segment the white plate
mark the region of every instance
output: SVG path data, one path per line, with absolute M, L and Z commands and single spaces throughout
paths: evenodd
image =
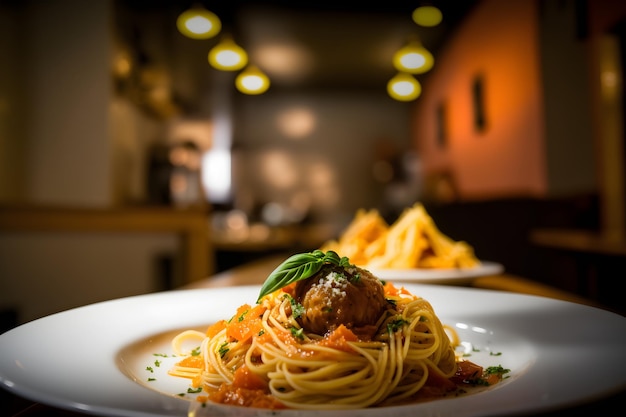
M 314 416 L 351 417 L 380 415 L 382 409 L 369 409 L 335 412 L 321 412 L 294 410 L 274 411 L 217 405 L 198 408 L 192 394 L 176 395 L 187 391 L 187 380 L 166 376 L 167 367 L 174 359 L 152 355 L 169 352 L 169 337 L 178 330 L 189 328 L 205 328 L 207 324 L 230 316 L 241 303 L 254 303 L 258 294 L 259 286 L 165 292 L 126 298 L 94 304 L 45 317 L 20 326 L 0 335 L 0 381 L 7 389 L 26 398 L 60 408 L 107 416 L 181 416 L 186 415 L 310 417 Z M 577 304 L 533 296 L 455 287 L 406 284 L 407 289 L 429 300 L 443 322 L 455 326 L 471 355 L 470 359 L 483 366 L 501 366 L 511 369 L 510 378 L 484 392 L 459 397 L 385 409 L 385 414 L 403 417 L 419 415 L 467 417 L 538 412 L 578 404 L 617 392 L 626 386 L 623 355 L 626 344 L 626 318 L 611 312 Z M 155 360 L 163 360 L 157 368 Z
M 424 268 L 416 269 L 376 269 L 368 268 L 374 275 L 383 280 L 403 282 L 425 283 L 434 284 L 462 284 L 470 282 L 477 277 L 500 274 L 505 270 L 502 264 L 486 261 L 481 261 L 478 266 L 469 268 L 434 268 L 428 269 Z

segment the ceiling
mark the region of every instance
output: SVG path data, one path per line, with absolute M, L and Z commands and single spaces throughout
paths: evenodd
M 417 36 L 424 46 L 435 55 L 435 66 L 438 51 L 463 18 L 479 0 L 385 1 L 374 2 L 269 0 L 197 1 L 184 2 L 173 0 L 117 0 L 117 5 L 131 12 L 133 24 L 139 29 L 145 16 L 161 15 L 163 22 L 172 22 L 171 28 L 175 31 L 175 19 L 181 12 L 198 2 L 219 16 L 223 25 L 222 34 L 228 33 L 249 53 L 250 61 L 267 73 L 272 82 L 272 89 L 308 88 L 315 89 L 352 89 L 381 88 L 396 72 L 391 63 L 393 53 L 405 44 L 411 36 Z M 435 28 L 423 28 L 414 23 L 411 17 L 412 12 L 418 5 L 426 3 L 436 5 L 443 13 L 443 22 Z M 220 34 L 212 43 L 218 42 Z M 208 65 L 203 58 L 202 65 Z

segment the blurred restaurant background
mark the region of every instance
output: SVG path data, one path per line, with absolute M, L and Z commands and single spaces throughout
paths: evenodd
M 616 288 L 626 276 L 626 194 L 624 132 L 624 86 L 626 2 L 617 0 L 468 0 L 357 2 L 114 0 L 0 0 L 0 306 L 4 329 L 55 312 L 94 302 L 175 288 L 268 255 L 312 250 L 340 234 L 359 208 L 376 208 L 392 223 L 404 208 L 421 201 L 443 234 L 470 243 L 479 259 L 502 263 L 507 272 L 573 292 L 620 311 L 626 310 Z M 392 63 L 395 52 L 416 40 L 434 55 L 431 70 L 411 76 L 421 84 L 418 98 L 394 100 L 386 86 L 399 73 Z M 242 94 L 235 82 L 243 70 L 220 71 L 208 63 L 208 52 L 224 41 L 233 41 L 247 52 L 249 66 L 262 71 L 271 83 L 262 94 Z M 176 19 L 186 10 L 200 5 L 221 18 L 221 31 L 209 39 L 191 39 L 177 30 Z M 443 18 L 437 26 L 419 26 L 411 14 L 423 4 L 438 6 Z

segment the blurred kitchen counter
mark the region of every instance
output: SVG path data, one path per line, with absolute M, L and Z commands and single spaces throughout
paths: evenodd
M 137 206 L 106 208 L 90 208 L 23 206 L 0 206 L 0 232 L 106 232 L 129 233 L 157 233 L 170 232 L 180 235 L 182 242 L 183 282 L 188 283 L 207 277 L 215 272 L 212 251 L 212 243 L 208 227 L 209 213 L 205 208 L 183 208 L 152 206 Z
M 332 238 L 337 232 L 335 226 L 323 223 L 307 224 L 296 224 L 273 226 L 260 222 L 242 224 L 237 227 L 219 227 L 213 226 L 210 232 L 215 264 L 215 273 L 227 271 L 242 265 L 253 263 L 258 260 L 268 258 L 288 252 L 294 253 L 307 252 L 319 247 L 326 241 Z
M 553 279 L 548 283 L 579 294 L 600 304 L 620 310 L 623 314 L 625 310 L 621 288 L 621 279 L 626 273 L 626 231 L 618 230 L 594 230 L 559 228 L 538 228 L 530 231 L 529 241 L 541 250 L 545 257 L 544 270 L 547 277 Z M 567 275 L 560 273 L 568 270 L 573 271 L 568 281 L 559 283 L 556 278 Z
M 625 233 L 617 231 L 594 231 L 575 229 L 568 229 L 545 228 L 541 229 L 531 230 L 530 237 L 531 242 L 541 246 L 564 250 L 568 250 L 582 253 L 591 254 L 626 257 L 626 238 Z
M 334 225 L 321 223 L 315 224 L 297 224 L 281 226 L 270 226 L 264 223 L 259 222 L 245 225 L 235 228 L 213 227 L 211 234 L 213 245 L 216 250 L 225 250 L 247 252 L 274 250 L 291 250 L 295 248 L 317 248 L 324 242 L 334 237 L 337 231 Z

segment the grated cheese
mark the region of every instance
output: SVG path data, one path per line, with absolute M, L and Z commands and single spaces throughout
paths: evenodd
M 324 277 L 319 280 L 314 286 L 326 292 L 330 292 L 334 296 L 343 298 L 347 296 L 345 290 L 348 284 L 348 283 L 344 276 L 334 271 L 332 271 Z

